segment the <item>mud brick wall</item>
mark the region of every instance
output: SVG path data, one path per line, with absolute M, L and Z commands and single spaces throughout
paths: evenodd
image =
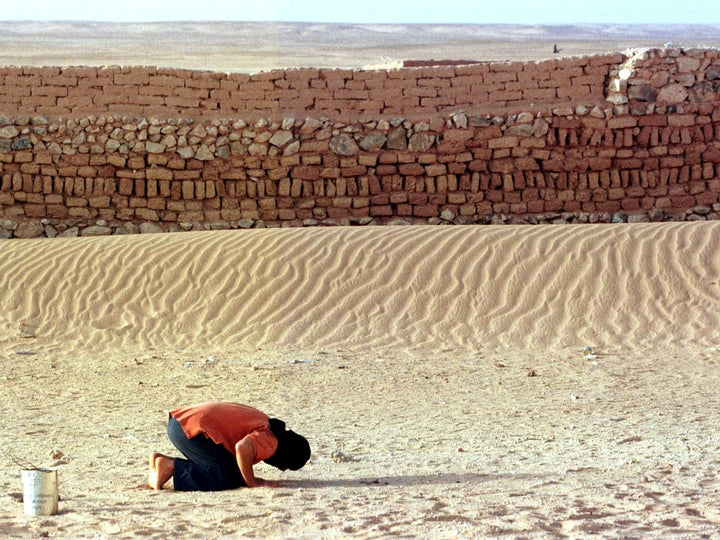
M 720 51 L 662 49 L 534 63 L 491 63 L 450 66 L 415 65 L 395 70 L 289 70 L 247 75 L 139 68 L 3 68 L 0 72 L 0 238 L 240 227 L 407 222 L 415 223 L 573 222 L 719 218 L 720 211 Z
M 0 68 L 0 111 L 49 116 L 112 114 L 167 118 L 174 117 L 227 117 L 256 118 L 269 115 L 276 117 L 300 113 L 348 118 L 360 115 L 396 115 L 420 117 L 445 111 L 494 112 L 518 105 L 567 103 L 578 99 L 602 101 L 607 73 L 624 58 L 620 53 L 579 59 L 569 59 L 536 63 L 504 62 L 434 66 L 416 62 L 412 68 L 367 70 L 311 69 L 277 70 L 253 74 L 204 72 L 175 69 L 133 67 L 23 68 Z

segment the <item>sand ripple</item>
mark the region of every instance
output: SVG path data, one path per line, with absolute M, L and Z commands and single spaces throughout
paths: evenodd
M 39 343 L 91 348 L 144 346 L 165 347 L 376 347 L 480 349 L 497 347 L 580 346 L 587 343 L 611 348 L 631 342 L 636 346 L 698 344 L 715 345 L 720 319 L 720 251 L 716 239 L 720 233 L 720 223 L 653 224 L 580 226 L 420 227 L 279 229 L 92 238 L 14 241 L 4 243 L 0 271 L 0 332 L 13 339 L 23 324 L 32 327 Z

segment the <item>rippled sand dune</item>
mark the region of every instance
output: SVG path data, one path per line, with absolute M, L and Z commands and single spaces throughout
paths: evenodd
M 661 224 L 270 229 L 64 239 L 10 240 L 0 244 L 0 381 L 4 410 L 0 418 L 0 534 L 4 538 L 369 538 L 392 537 L 466 538 L 715 537 L 719 531 L 720 403 L 720 222 Z M 301 471 L 284 473 L 259 464 L 258 475 L 279 482 L 278 486 L 213 493 L 152 492 L 145 486 L 147 455 L 151 450 L 177 455 L 164 433 L 168 409 L 208 399 L 246 402 L 280 417 L 310 440 L 314 456 Z M 59 469 L 60 514 L 41 518 L 23 516 L 19 468 L 13 458 Z
M 649 345 L 704 342 L 720 323 L 720 312 L 707 308 L 720 300 L 718 223 L 559 227 L 419 227 L 233 231 L 223 232 L 10 242 L 4 244 L 0 272 L 4 282 L 0 302 L 2 327 L 9 334 L 23 322 L 37 328 L 38 338 L 49 343 L 57 339 L 73 346 L 162 346 L 324 347 L 341 346 L 463 348 L 556 346 L 588 343 Z

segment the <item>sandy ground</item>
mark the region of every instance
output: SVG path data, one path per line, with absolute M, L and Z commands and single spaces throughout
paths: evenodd
M 2 242 L 0 260 L 0 385 L 4 406 L 0 427 L 0 538 L 252 538 L 519 537 L 720 538 L 720 437 L 718 433 L 720 369 L 720 223 L 655 224 L 515 227 L 387 227 L 240 231 Z M 544 59 L 557 40 L 564 55 L 603 52 L 678 40 L 668 29 L 527 28 L 373 29 L 257 25 L 228 32 L 192 25 L 162 33 L 152 26 L 111 31 L 94 25 L 0 24 L 0 65 L 79 65 L 138 64 L 245 71 L 299 66 L 354 67 L 401 59 Z M 149 451 L 174 452 L 164 433 L 166 412 L 177 405 L 214 399 L 246 402 L 281 418 L 310 440 L 315 455 L 303 470 L 286 474 L 261 464 L 256 473 L 282 485 L 217 493 L 154 492 L 144 488 Z M 60 514 L 32 519 L 23 515 L 20 471 L 13 459 L 57 467 L 60 479 Z M 711 32 L 678 30 L 696 45 L 714 45 Z
M 13 23 L 0 21 L 0 66 L 145 65 L 231 72 L 252 72 L 301 67 L 332 68 L 359 68 L 367 66 L 389 65 L 404 60 L 421 60 L 532 61 L 622 51 L 632 48 L 661 47 L 671 41 L 675 47 L 720 47 L 720 25 L 587 25 L 545 26 L 489 25 L 368 25 L 297 23 L 197 23 L 115 24 L 67 22 L 47 23 Z M 555 44 L 560 52 L 552 52 Z
M 720 222 L 616 225 L 542 226 L 391 227 L 233 231 L 96 238 L 16 240 L 3 243 L 0 265 L 0 377 L 4 407 L 0 423 L 0 533 L 1 537 L 106 538 L 223 538 L 546 537 L 720 538 L 720 436 L 718 432 L 720 372 Z M 166 412 L 176 405 L 214 399 L 247 402 L 281 418 L 311 441 L 315 455 L 302 471 L 283 473 L 261 463 L 256 473 L 282 485 L 215 493 L 154 492 L 144 488 L 147 454 L 152 450 L 174 453 L 164 433 Z M 60 480 L 60 514 L 32 519 L 23 515 L 20 472 L 10 457 L 58 467 Z

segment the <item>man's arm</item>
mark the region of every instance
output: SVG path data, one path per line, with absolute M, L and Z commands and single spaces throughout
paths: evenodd
M 253 467 L 255 455 L 255 450 L 252 441 L 247 436 L 235 444 L 235 454 L 238 466 L 248 488 L 249 487 L 254 487 L 259 484 L 260 479 L 256 479 L 254 474 Z

